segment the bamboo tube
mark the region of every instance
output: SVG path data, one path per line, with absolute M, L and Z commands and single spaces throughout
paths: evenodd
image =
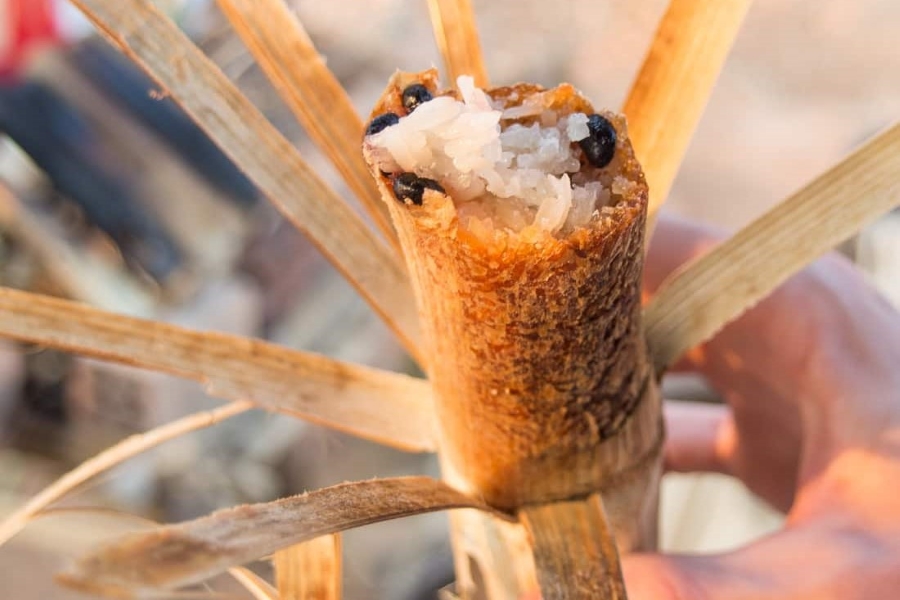
M 370 159 L 370 165 L 391 212 L 411 274 L 425 336 L 440 432 L 440 452 L 447 480 L 503 510 L 577 499 L 601 490 L 610 509 L 610 529 L 618 533 L 623 549 L 652 546 L 661 433 L 660 403 L 655 378 L 648 356 L 641 325 L 640 286 L 648 189 L 633 154 L 622 118 L 608 113 L 619 134 L 615 159 L 610 168 L 629 182 L 593 222 L 561 239 L 548 235 L 536 241 L 511 236 L 489 243 L 459 226 L 453 201 L 442 192 L 426 190 L 421 207 L 396 201 L 390 180 Z M 457 518 L 456 548 L 458 573 L 465 598 L 481 579 L 480 598 L 514 598 L 530 580 L 523 572 L 531 558 L 522 554 L 521 530 L 496 531 L 486 517 Z M 400 91 L 415 81 L 437 93 L 437 74 L 430 72 L 395 75 L 372 114 L 404 113 Z M 589 103 L 568 85 L 542 96 L 558 113 L 594 112 Z M 540 92 L 536 86 L 520 85 L 488 92 L 495 99 L 522 99 Z

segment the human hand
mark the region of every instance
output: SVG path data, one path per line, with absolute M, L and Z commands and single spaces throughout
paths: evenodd
M 795 277 L 705 345 L 689 353 L 678 367 L 698 371 L 723 395 L 728 406 L 668 405 L 666 414 L 669 436 L 666 448 L 666 467 L 672 471 L 712 471 L 733 475 L 774 506 L 788 513 L 783 530 L 731 553 L 715 556 L 634 555 L 622 560 L 630 600 L 724 600 L 877 599 L 894 597 L 900 589 L 900 315 L 869 287 L 860 274 L 841 257 L 828 256 Z M 718 236 L 714 231 L 669 217 L 661 221 L 648 258 L 644 284 L 652 292 L 675 267 L 715 244 Z
M 665 458 L 667 471 L 725 473 L 741 479 L 749 489 L 788 515 L 782 530 L 732 552 L 707 557 L 652 554 L 623 556 L 623 569 L 630 600 L 886 600 L 900 595 L 900 315 L 869 287 L 861 275 L 844 259 L 831 255 L 810 266 L 706 344 L 690 352 L 676 368 L 701 373 L 724 396 L 726 406 L 670 403 L 666 406 L 667 438 Z M 645 269 L 645 288 L 649 295 L 679 265 L 711 248 L 722 237 L 717 231 L 668 216 L 660 220 Z

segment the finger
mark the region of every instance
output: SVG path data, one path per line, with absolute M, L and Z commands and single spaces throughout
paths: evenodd
M 660 217 L 651 242 L 644 270 L 644 291 L 652 294 L 671 273 L 686 262 L 706 252 L 724 238 L 722 231 L 671 214 L 663 213 Z
M 708 582 L 710 573 L 705 578 L 703 574 L 702 565 L 694 564 L 680 557 L 652 554 L 623 556 L 622 567 L 629 600 L 710 600 L 715 597 L 711 595 Z
M 667 430 L 667 439 L 664 452 L 665 470 L 675 472 L 707 472 L 730 473 L 730 466 L 736 444 L 736 434 L 731 410 L 726 405 L 706 404 L 678 401 L 668 401 L 663 408 Z

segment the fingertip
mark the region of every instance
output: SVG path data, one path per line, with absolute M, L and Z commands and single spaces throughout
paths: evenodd
M 669 401 L 664 404 L 664 413 L 667 430 L 667 437 L 664 455 L 666 470 L 676 472 L 709 472 L 728 473 L 730 461 L 735 449 L 736 437 L 731 410 L 725 405 L 678 401 Z

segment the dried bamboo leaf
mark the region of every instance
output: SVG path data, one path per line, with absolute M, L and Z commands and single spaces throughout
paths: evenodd
M 595 494 L 584 500 L 565 502 L 529 507 L 520 511 L 520 517 L 532 537 L 535 562 L 543 600 L 626 600 L 625 587 L 615 539 L 606 518 L 600 496 Z
M 361 220 L 306 164 L 296 150 L 199 49 L 149 0 L 72 0 L 111 42 L 140 65 L 173 96 L 206 132 L 247 174 L 262 191 L 294 225 L 306 233 L 319 248 L 369 302 L 416 358 L 421 358 L 418 352 L 419 331 L 413 299 L 406 272 L 399 259 Z
M 0 524 L 0 547 L 23 529 L 32 518 L 90 479 L 114 467 L 131 458 L 163 443 L 194 431 L 212 426 L 251 409 L 255 406 L 247 401 L 237 401 L 216 409 L 192 414 L 144 433 L 131 436 L 84 462 L 64 475 L 31 499 Z
M 347 483 L 268 503 L 242 506 L 216 512 L 207 517 L 145 533 L 127 535 L 78 561 L 74 567 L 58 577 L 62 583 L 78 590 L 110 597 L 125 598 L 137 593 L 157 589 L 169 589 L 199 582 L 231 567 L 262 558 L 286 547 L 352 528 L 396 518 L 455 508 L 472 508 L 493 511 L 486 505 L 451 488 L 439 481 L 425 477 L 404 477 Z
M 248 590 L 255 600 L 280 600 L 278 592 L 273 586 L 259 576 L 248 569 L 241 567 L 229 568 L 229 574 Z
M 56 507 L 42 510 L 34 515 L 34 519 L 56 516 L 63 514 L 69 515 L 76 514 L 82 515 L 89 514 L 111 516 L 121 520 L 135 521 L 148 529 L 159 526 L 159 523 L 144 517 L 108 508 L 98 507 Z M 257 600 L 279 600 L 277 591 L 266 581 L 248 569 L 241 567 L 231 567 L 227 572 L 239 583 Z M 103 531 L 107 532 L 107 527 L 103 527 Z
M 339 600 L 341 596 L 341 558 L 342 554 L 340 533 L 319 537 L 277 552 L 273 560 L 275 566 L 278 589 L 282 600 Z
M 219 6 L 312 139 L 330 159 L 387 239 L 396 244 L 396 238 L 386 206 L 382 201 L 363 160 L 360 147 L 364 126 L 349 97 L 317 51 L 302 24 L 282 0 L 218 0 Z
M 211 395 L 234 400 L 248 399 L 264 407 L 284 412 L 365 438 L 412 451 L 427 451 L 435 448 L 430 385 L 425 380 L 344 363 L 314 354 L 294 351 L 257 340 L 210 332 L 198 332 L 166 324 L 116 315 L 71 302 L 0 287 L 0 335 L 94 357 L 169 373 L 203 382 Z
M 674 275 L 662 286 L 645 310 L 645 328 L 658 373 L 673 364 L 683 352 L 708 339 L 726 324 L 766 296 L 789 277 L 841 241 L 851 236 L 867 223 L 900 204 L 900 125 L 895 125 L 707 254 L 687 265 Z
M 622 110 L 629 120 L 629 134 L 649 184 L 648 237 L 652 230 L 656 213 L 666 198 L 728 54 L 752 0 L 671 0 L 640 71 Z
M 454 84 L 460 75 L 472 75 L 477 86 L 483 88 L 488 87 L 488 78 L 482 55 L 474 12 L 470 0 L 429 0 L 428 3 L 436 41 L 444 60 L 446 73 Z

